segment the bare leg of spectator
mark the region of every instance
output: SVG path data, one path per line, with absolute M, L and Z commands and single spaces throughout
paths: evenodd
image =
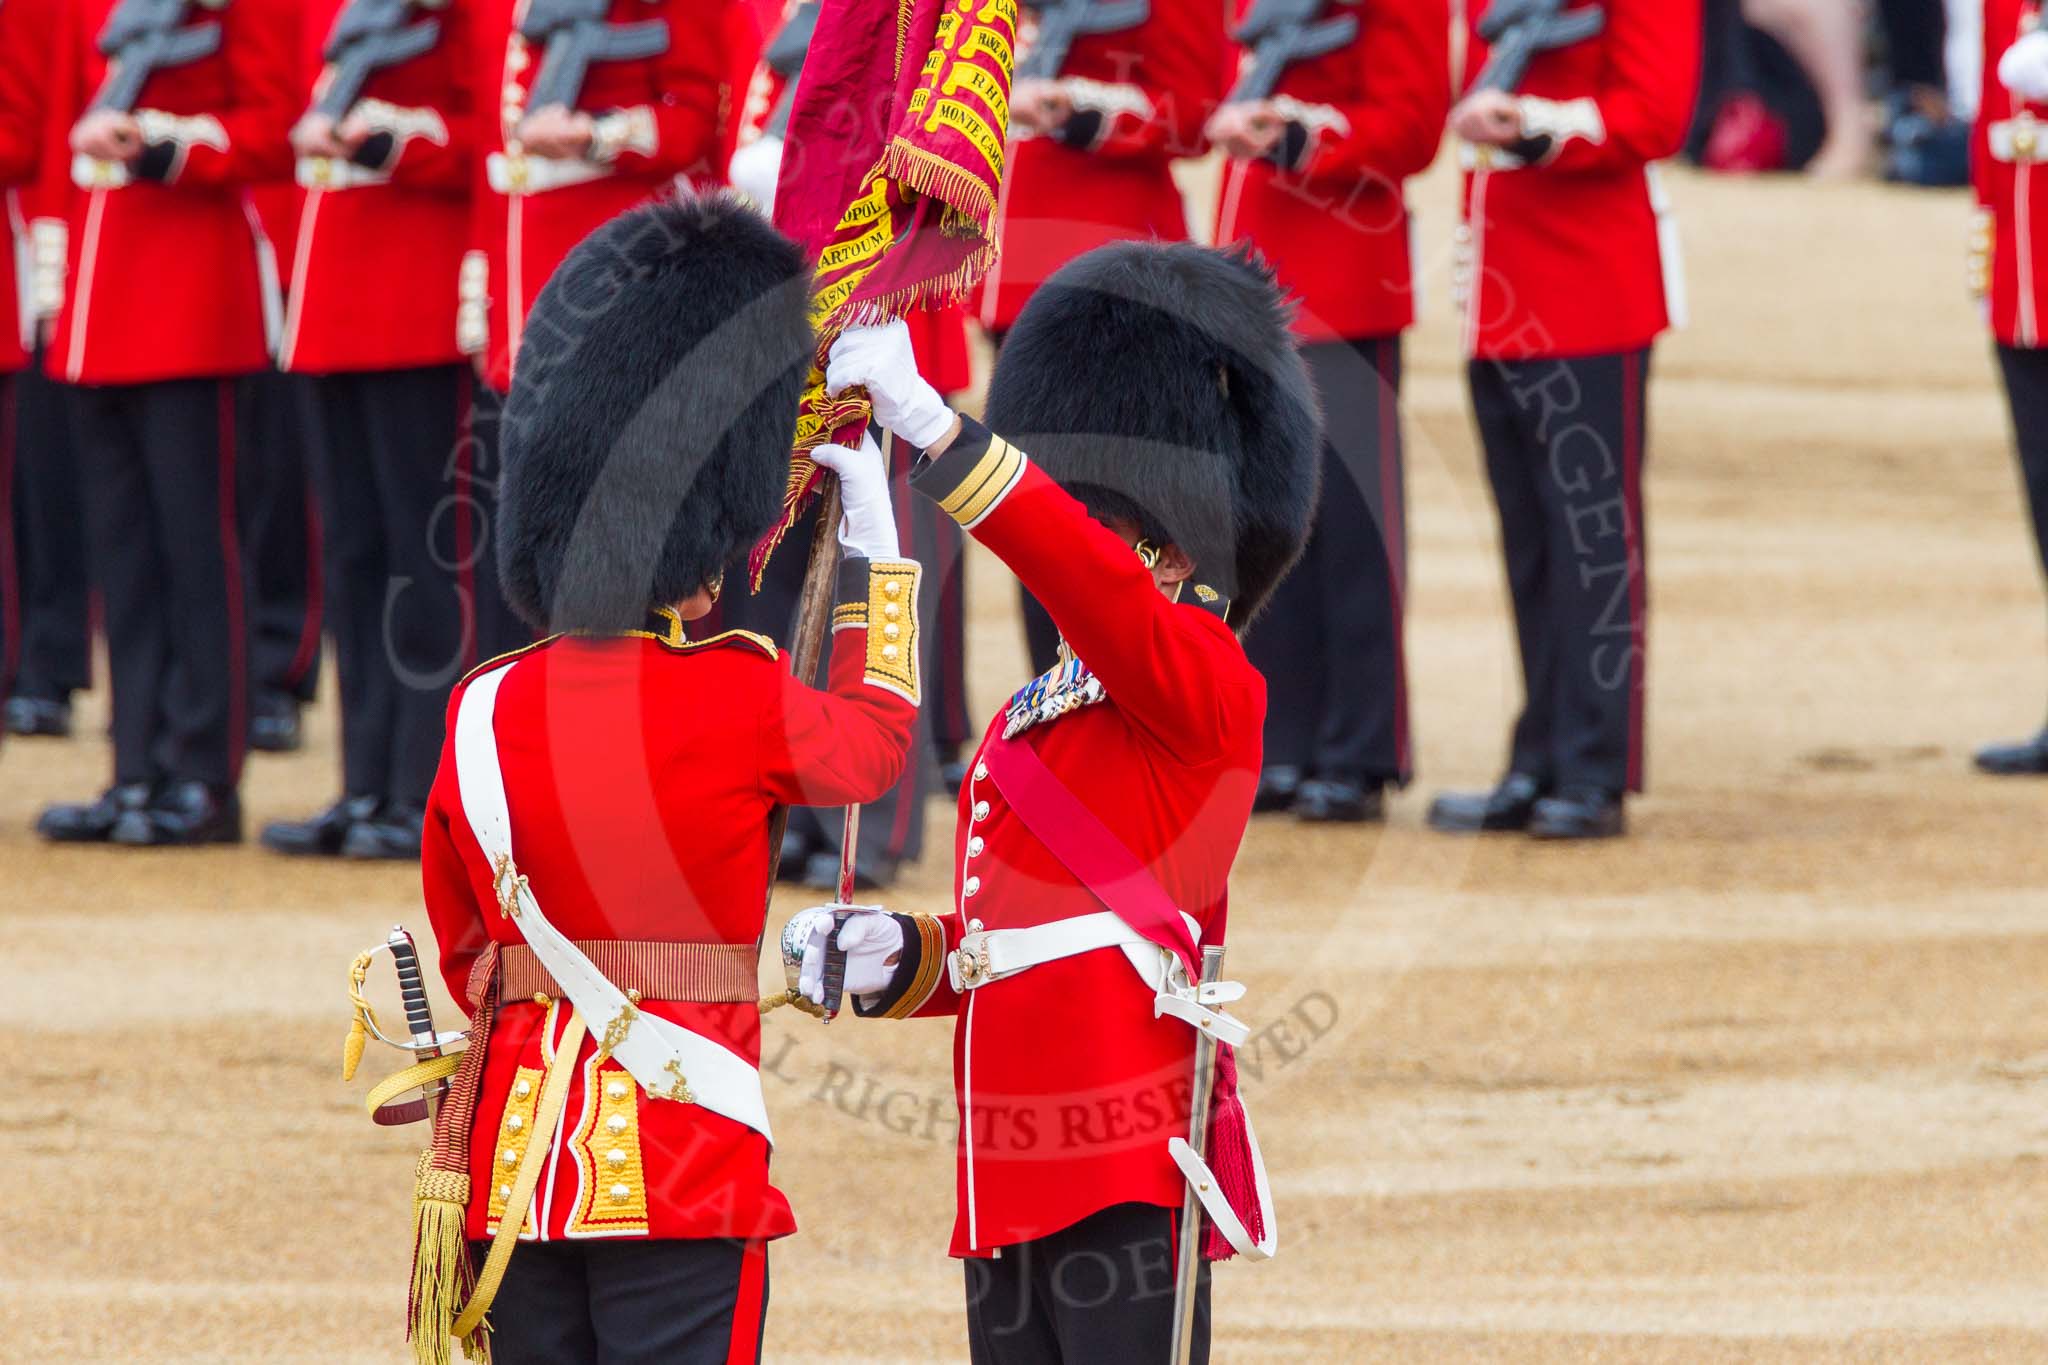
M 1855 0 L 1742 0 L 1744 17 L 1780 42 L 1802 66 L 1820 98 L 1828 126 L 1824 142 L 1807 167 L 1808 174 L 1823 178 L 1847 178 L 1867 169 L 1873 146 L 1873 130 L 1861 83 L 1862 58 L 1861 15 Z

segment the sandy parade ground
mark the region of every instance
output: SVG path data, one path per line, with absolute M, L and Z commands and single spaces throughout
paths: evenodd
M 1595 848 L 1446 840 L 1421 828 L 1429 792 L 1493 778 L 1518 688 L 1492 515 L 1467 416 L 1449 286 L 1454 180 L 1444 166 L 1416 186 L 1431 296 L 1410 346 L 1411 686 L 1422 775 L 1382 829 L 1322 832 L 1270 817 L 1254 825 L 1233 886 L 1232 974 L 1250 984 L 1247 1090 L 1278 1187 L 1281 1259 L 1219 1272 L 1217 1361 L 2041 1361 L 2048 1352 L 2048 785 L 1973 776 L 1972 745 L 2037 725 L 2048 686 L 2042 600 L 1984 334 L 1963 293 L 1964 195 L 1673 175 L 1687 243 L 1695 321 L 1657 351 L 1650 468 L 1651 795 L 1634 807 L 1636 838 Z M 339 1082 L 346 962 L 401 919 L 426 933 L 413 869 L 295 864 L 249 849 L 152 854 L 46 849 L 27 830 L 42 802 L 99 790 L 108 769 L 102 693 L 83 704 L 78 742 L 10 742 L 0 761 L 0 1356 L 10 1362 L 400 1362 L 411 1160 L 422 1130 L 375 1130 L 360 1105 L 381 1049 L 352 1087 Z M 958 1268 L 944 1256 L 953 1195 L 950 1035 L 945 1025 L 817 1024 L 784 1011 L 766 1026 L 778 1173 L 804 1229 L 774 1249 L 769 1361 L 965 1360 Z M 335 779 L 335 716 L 323 706 L 300 755 L 255 759 L 245 791 L 251 825 L 324 804 Z M 1009 582 L 985 556 L 972 562 L 972 692 L 991 709 L 1024 671 Z M 901 882 L 896 906 L 941 910 L 951 878 L 935 858 Z M 834 1184 L 840 1162 L 874 1172 L 859 1189 Z M 944 844 L 951 807 L 933 804 L 931 837 Z

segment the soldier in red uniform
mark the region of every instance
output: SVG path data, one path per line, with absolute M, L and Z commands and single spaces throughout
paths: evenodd
M 467 241 L 474 138 L 466 3 L 390 9 L 324 0 L 308 13 L 299 55 L 306 109 L 292 133 L 303 200 L 279 363 L 306 379 L 313 466 L 323 516 L 328 615 L 337 646 L 342 722 L 342 799 L 306 820 L 274 823 L 263 831 L 263 844 L 285 854 L 415 859 L 450 685 L 465 666 L 467 608 L 477 594 L 473 563 L 488 547 L 458 543 L 468 516 L 449 505 L 474 450 L 463 438 L 474 377 L 457 346 L 455 282 Z
M 1451 128 L 1467 145 L 1465 221 L 1460 233 L 1469 383 L 1501 528 L 1525 685 L 1524 706 L 1513 730 L 1507 775 L 1488 793 L 1440 795 L 1429 810 L 1430 825 L 1447 831 L 1522 830 L 1546 838 L 1607 837 L 1624 832 L 1624 793 L 1642 790 L 1647 608 L 1642 477 L 1650 346 L 1684 311 L 1674 228 L 1653 163 L 1678 151 L 1696 100 L 1702 28 L 1698 0 L 1600 0 L 1605 26 L 1568 42 L 1539 31 L 1525 72 L 1500 75 L 1496 54 L 1522 51 L 1521 34 L 1497 32 L 1493 19 L 1515 13 L 1495 1 L 1474 8 L 1468 68 L 1480 74 L 1452 114 Z M 1595 7 L 1586 0 L 1566 6 L 1565 16 Z M 1539 14 L 1523 20 L 1545 29 L 1552 20 Z
M 960 798 L 954 909 L 938 919 L 855 914 L 839 932 L 856 1009 L 865 1014 L 957 1016 L 958 1210 L 951 1251 L 967 1263 L 970 1358 L 989 1363 L 1160 1361 L 1171 1331 L 1175 1222 L 1187 1186 L 1168 1140 L 1186 1132 L 1194 1034 L 1232 1022 L 1208 1010 L 1232 990 L 1195 993 L 1179 975 L 1188 949 L 1225 941 L 1228 874 L 1245 831 L 1260 767 L 1266 688 L 1231 626 L 1253 618 L 1303 546 L 1314 507 L 1319 432 L 1313 392 L 1272 277 L 1241 256 L 1185 245 L 1112 244 L 1056 273 L 1019 317 L 991 380 L 988 422 L 1019 444 L 954 415 L 913 372 L 900 334 L 851 331 L 833 349 L 827 384 L 864 383 L 884 424 L 927 452 L 912 481 L 1006 563 L 1050 611 L 1062 634 L 1061 663 L 1019 691 L 989 725 Z M 1263 1255 L 1273 1244 L 1241 1187 L 1221 1206 L 1205 1166 L 1203 1208 L 1241 1227 L 1230 1246 Z M 1216 1169 L 1256 1169 L 1256 1144 L 1246 1144 Z M 1207 1359 L 1206 1273 L 1194 1356 Z M 823 927 L 813 931 L 804 975 L 815 979 Z M 1182 944 L 1164 957 L 1155 933 L 1163 922 Z
M 1326 441 L 1321 505 L 1304 560 L 1280 587 L 1246 648 L 1270 687 L 1264 771 L 1257 806 L 1317 822 L 1380 819 L 1385 785 L 1407 783 L 1413 766 L 1401 631 L 1406 538 L 1400 417 L 1401 333 L 1415 318 L 1415 275 L 1403 182 L 1434 160 L 1450 101 L 1448 0 L 1365 0 L 1325 4 L 1304 22 L 1277 21 L 1253 4 L 1238 31 L 1247 53 L 1239 84 L 1209 123 L 1208 135 L 1228 156 L 1215 240 L 1251 242 L 1301 302 L 1294 328 L 1324 404 Z
M 940 751 L 938 766 L 926 757 L 937 738 L 933 730 L 964 705 L 963 541 L 958 527 L 934 508 L 906 495 L 914 452 L 899 444 L 894 450 L 891 471 L 901 539 L 932 579 L 918 603 L 928 678 L 940 716 L 921 711 L 914 755 L 899 785 L 863 812 L 856 863 L 859 885 L 870 889 L 890 886 L 902 861 L 917 861 L 923 853 L 925 800 L 942 765 L 958 755 Z M 731 160 L 731 181 L 767 213 L 772 214 L 790 98 L 816 18 L 817 0 L 796 0 L 765 48 L 747 98 L 743 144 Z M 825 891 L 838 888 L 844 824 L 837 811 L 792 810 L 779 864 L 783 878 Z M 965 391 L 971 384 L 964 309 L 950 307 L 914 312 L 907 317 L 921 369 L 945 394 Z M 780 555 L 770 560 L 758 591 L 726 600 L 725 621 L 781 639 L 794 622 L 805 563 L 801 555 Z M 809 544 L 810 521 L 793 530 L 798 544 Z
M 836 649 L 827 689 L 804 686 L 765 638 L 739 631 L 692 639 L 690 625 L 711 611 L 725 573 L 779 514 L 798 399 L 812 353 L 804 255 L 730 195 L 645 206 L 604 227 L 568 258 L 537 302 L 506 414 L 503 573 L 517 607 L 535 628 L 563 632 L 473 673 L 456 688 L 425 826 L 423 883 L 448 987 L 474 1006 L 467 1067 L 437 1121 L 435 1178 L 468 1190 L 464 1220 L 482 1286 L 497 1284 L 489 1340 L 496 1365 L 758 1360 L 766 1298 L 766 1243 L 795 1229 L 788 1202 L 769 1182 L 769 1131 L 760 1091 L 756 962 L 768 895 L 769 815 L 774 804 L 868 802 L 894 783 L 906 758 L 919 691 L 916 635 L 894 624 L 918 599 L 918 565 L 900 559 L 879 450 L 823 449 L 845 495 Z M 572 939 L 581 964 L 548 945 Z
M 285 0 L 243 0 L 213 8 L 70 0 L 61 18 L 53 113 L 66 129 L 71 173 L 68 292 L 50 352 L 52 373 L 74 385 L 92 561 L 103 594 L 112 673 L 114 784 L 99 800 L 46 809 L 38 826 L 47 839 L 140 845 L 239 841 L 242 833 L 237 785 L 247 732 L 246 616 L 234 497 L 236 463 L 235 380 L 269 366 L 256 224 L 245 187 L 288 175 L 296 7 Z
M 2048 35 L 2041 30 L 2039 0 L 1987 0 L 1984 15 L 1983 91 L 1973 145 L 1973 182 L 1983 218 L 1975 286 L 1988 300 L 1988 313 L 2014 430 L 2016 448 L 2038 548 L 2048 566 L 2048 350 L 2044 350 L 2043 316 L 2048 314 L 2043 268 L 2048 266 L 2048 197 L 2041 167 L 2048 158 Z M 2030 739 L 1987 746 L 1975 756 L 1980 770 L 2001 775 L 2048 775 L 2048 727 Z
M 983 285 L 979 320 L 999 345 L 1038 286 L 1063 264 L 1104 243 L 1122 240 L 1182 240 L 1188 231 L 1184 199 L 1170 172 L 1174 160 L 1204 153 L 1203 125 L 1222 93 L 1227 48 L 1222 5 L 1163 0 L 1135 8 L 1087 0 L 1048 0 L 1036 7 L 1035 37 L 1024 46 L 1010 103 L 1010 170 L 1003 193 L 1000 259 Z M 1058 632 L 1040 605 L 1024 597 L 1024 616 L 1034 667 L 1051 665 Z

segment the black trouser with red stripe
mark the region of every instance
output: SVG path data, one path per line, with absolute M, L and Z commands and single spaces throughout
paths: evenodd
M 1648 348 L 1617 354 L 1510 362 L 1472 361 L 1468 370 L 1476 421 L 1498 513 L 1525 683 L 1524 707 L 1513 729 L 1510 767 L 1553 787 L 1592 787 L 1614 795 L 1643 789 L 1647 594 L 1641 477 L 1646 433 L 1645 396 L 1650 357 Z
M 125 783 L 192 780 L 225 790 L 239 780 L 246 733 L 248 632 L 236 504 L 236 380 L 193 379 L 74 389 L 91 567 L 103 595 L 111 672 L 115 781 Z
M 42 374 L 40 353 L 12 382 L 13 434 L 12 521 L 18 591 L 14 656 L 20 666 L 13 694 L 58 702 L 91 685 L 91 628 L 82 497 L 68 388 Z
M 767 1243 L 727 1239 L 679 1240 L 622 1239 L 609 1241 L 529 1243 L 515 1248 L 489 1314 L 492 1365 L 738 1365 L 760 1361 L 768 1292 Z M 480 1267 L 490 1244 L 471 1243 L 473 1261 Z
M 1324 406 L 1323 482 L 1314 528 L 1300 562 L 1275 591 L 1246 638 L 1246 653 L 1267 679 L 1265 764 L 1298 766 L 1311 776 L 1370 784 L 1407 782 L 1413 774 L 1403 644 L 1406 536 L 1403 449 L 1398 405 L 1402 364 L 1400 338 L 1393 336 L 1306 346 L 1303 350 Z
M 331 375 L 308 379 L 305 397 L 315 480 L 323 515 L 328 614 L 335 642 L 341 707 L 343 792 L 402 805 L 424 806 L 439 759 L 449 689 L 471 663 L 464 635 L 465 607 L 453 517 L 445 513 L 471 386 L 467 366 L 452 365 Z
M 322 634 L 321 527 L 310 486 L 301 376 L 265 371 L 242 380 L 238 424 L 241 434 L 237 497 L 250 603 L 250 674 L 253 687 L 305 703 L 312 699 L 318 677 Z
M 1112 1206 L 1046 1237 L 1004 1248 L 998 1258 L 964 1260 L 970 1360 L 978 1365 L 1169 1365 L 1173 1325 L 1177 1210 L 1129 1202 Z M 1210 1355 L 1210 1270 L 1202 1261 L 1198 1278 L 1191 1361 L 1205 1365 Z

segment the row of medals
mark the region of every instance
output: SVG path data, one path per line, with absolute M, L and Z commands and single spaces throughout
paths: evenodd
M 1009 739 L 1035 726 L 1055 720 L 1075 710 L 1104 701 L 1105 695 L 1102 683 L 1073 652 L 1066 642 L 1061 641 L 1058 660 L 1053 667 L 1013 694 L 1006 710 L 1004 738 Z

